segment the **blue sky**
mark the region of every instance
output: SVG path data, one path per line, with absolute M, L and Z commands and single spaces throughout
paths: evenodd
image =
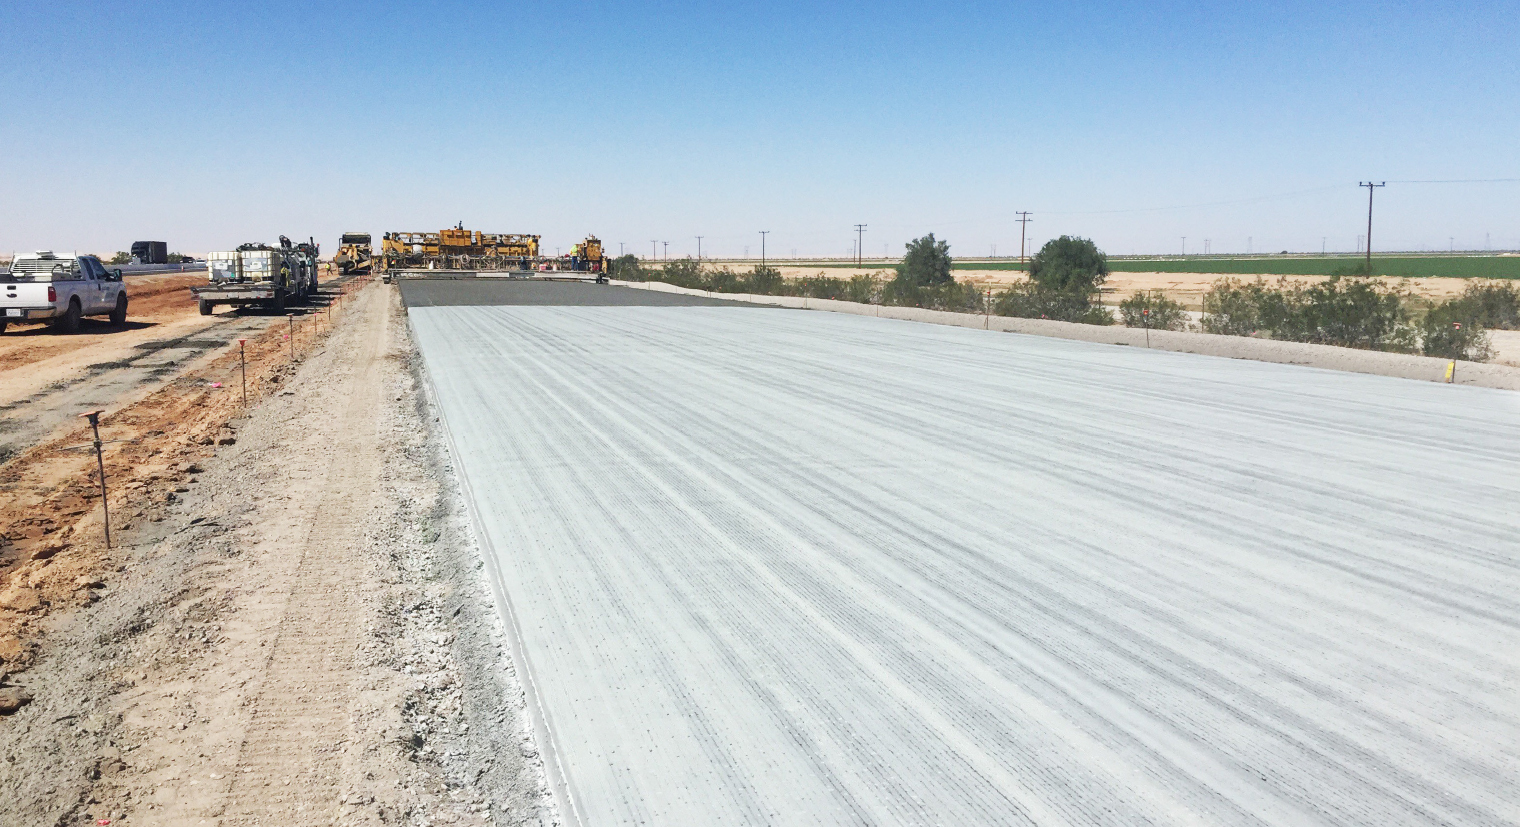
M 342 230 L 434 230 L 461 221 L 474 230 L 541 233 L 551 251 L 589 233 L 647 256 L 651 240 L 668 241 L 671 256 L 695 252 L 758 255 L 759 230 L 770 230 L 770 255 L 848 255 L 855 223 L 865 223 L 868 256 L 932 230 L 962 255 L 1017 254 L 1016 210 L 1032 210 L 1032 243 L 1065 233 L 1089 236 L 1115 254 L 1190 251 L 1267 250 L 1352 250 L 1365 227 L 1365 178 L 1391 181 L 1379 194 L 1373 249 L 1520 248 L 1520 183 L 1418 184 L 1395 181 L 1520 178 L 1520 4 L 952 4 L 917 5 L 656 3 L 414 4 L 9 2 L 1 4 L 0 249 L 123 250 L 134 238 L 168 239 L 172 248 L 201 252 L 274 237 L 315 235 L 329 251 Z

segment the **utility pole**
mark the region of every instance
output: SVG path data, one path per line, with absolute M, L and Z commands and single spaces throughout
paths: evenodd
M 652 261 L 658 259 L 658 240 L 651 240 L 652 249 L 651 256 Z
M 623 258 L 623 242 L 619 241 L 618 244 L 618 258 Z
M 1186 256 L 1186 236 L 1181 237 L 1182 256 Z
M 1028 270 L 1025 265 L 1026 255 L 1026 250 L 1027 224 L 1030 220 L 1031 213 L 1026 210 L 1015 213 L 1020 216 L 1019 221 L 1021 225 L 1020 266 L 1021 270 Z
M 1368 228 L 1366 236 L 1366 274 L 1370 276 L 1372 272 L 1371 267 L 1371 240 L 1373 195 L 1375 188 L 1386 186 L 1386 182 L 1373 183 L 1370 181 L 1366 182 L 1359 182 L 1359 186 L 1367 187 L 1369 192 L 1368 223 Z
M 858 268 L 861 265 L 863 256 L 863 249 L 861 245 L 863 236 L 863 232 L 867 225 L 865 224 L 856 224 L 855 227 L 857 231 L 856 256 L 856 263 Z
M 765 269 L 766 259 L 766 255 L 765 251 L 766 235 L 771 231 L 759 231 L 762 237 L 762 269 Z
M 664 241 L 660 243 L 662 243 L 663 247 L 664 257 L 663 257 L 665 261 L 668 261 L 668 241 Z
M 702 258 L 701 247 L 701 242 L 704 236 L 696 236 L 698 256 L 697 257 L 699 264 Z

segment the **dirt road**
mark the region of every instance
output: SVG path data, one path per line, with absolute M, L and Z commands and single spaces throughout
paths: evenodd
M 11 677 L 36 699 L 0 723 L 6 735 L 0 785 L 0 812 L 42 825 L 91 818 L 129 825 L 380 824 L 554 824 L 512 670 L 471 556 L 475 553 L 413 373 L 406 327 L 393 288 L 375 284 L 359 293 L 330 339 L 284 378 L 249 416 L 230 421 L 236 440 L 197 459 L 159 521 L 134 524 L 86 585 L 90 600 L 46 619 L 29 670 Z M 46 575 L 49 565 L 22 574 L 22 580 Z

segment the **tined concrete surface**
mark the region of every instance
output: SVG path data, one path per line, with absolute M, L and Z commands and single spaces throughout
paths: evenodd
M 834 314 L 718 307 L 413 307 L 410 317 L 468 488 L 490 564 L 528 664 L 531 698 L 551 734 L 545 763 L 562 776 L 570 822 L 588 824 L 1228 824 L 1491 825 L 1520 821 L 1520 632 L 1519 395 L 1508 392 Z

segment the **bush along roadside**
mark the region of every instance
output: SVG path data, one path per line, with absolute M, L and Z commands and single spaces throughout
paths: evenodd
M 1488 329 L 1520 329 L 1520 285 L 1474 283 L 1460 296 L 1435 305 L 1415 295 L 1402 283 L 1394 286 L 1360 275 L 1338 275 L 1314 284 L 1227 277 L 1216 281 L 1205 294 L 1199 329 L 1206 333 L 1257 337 L 1477 361 L 1493 358 Z M 1110 271 L 1104 254 L 1090 240 L 1064 236 L 1046 243 L 1030 261 L 1030 279 L 993 293 L 953 278 L 948 243 L 930 234 L 906 244 L 904 260 L 891 271 L 840 278 L 822 274 L 787 280 L 775 267 L 757 266 L 745 271 L 707 265 L 690 258 L 650 265 L 628 254 L 613 261 L 612 276 L 626 281 L 660 281 L 681 287 L 722 293 L 791 296 L 1103 325 L 1115 323 L 1114 313 L 1094 300 Z M 1119 304 L 1120 319 L 1128 326 L 1181 331 L 1193 328 L 1183 307 L 1160 290 L 1136 293 Z
M 1215 282 L 1204 297 L 1201 327 L 1205 332 L 1240 336 L 1265 336 L 1276 339 L 1485 362 L 1492 357 L 1488 329 L 1520 326 L 1520 291 L 1513 285 L 1471 284 L 1463 295 L 1434 305 L 1412 294 L 1404 282 L 1392 287 L 1378 280 L 1355 276 L 1334 276 L 1325 281 L 1308 285 L 1291 283 L 1281 278 L 1274 284 L 1259 278 L 1251 283 L 1228 277 Z
M 1147 327 L 1151 329 L 1162 330 L 1185 331 L 1191 327 L 1189 318 L 1182 305 L 1166 296 L 1164 292 L 1159 291 L 1138 291 L 1119 305 L 1121 319 L 1127 327 Z

